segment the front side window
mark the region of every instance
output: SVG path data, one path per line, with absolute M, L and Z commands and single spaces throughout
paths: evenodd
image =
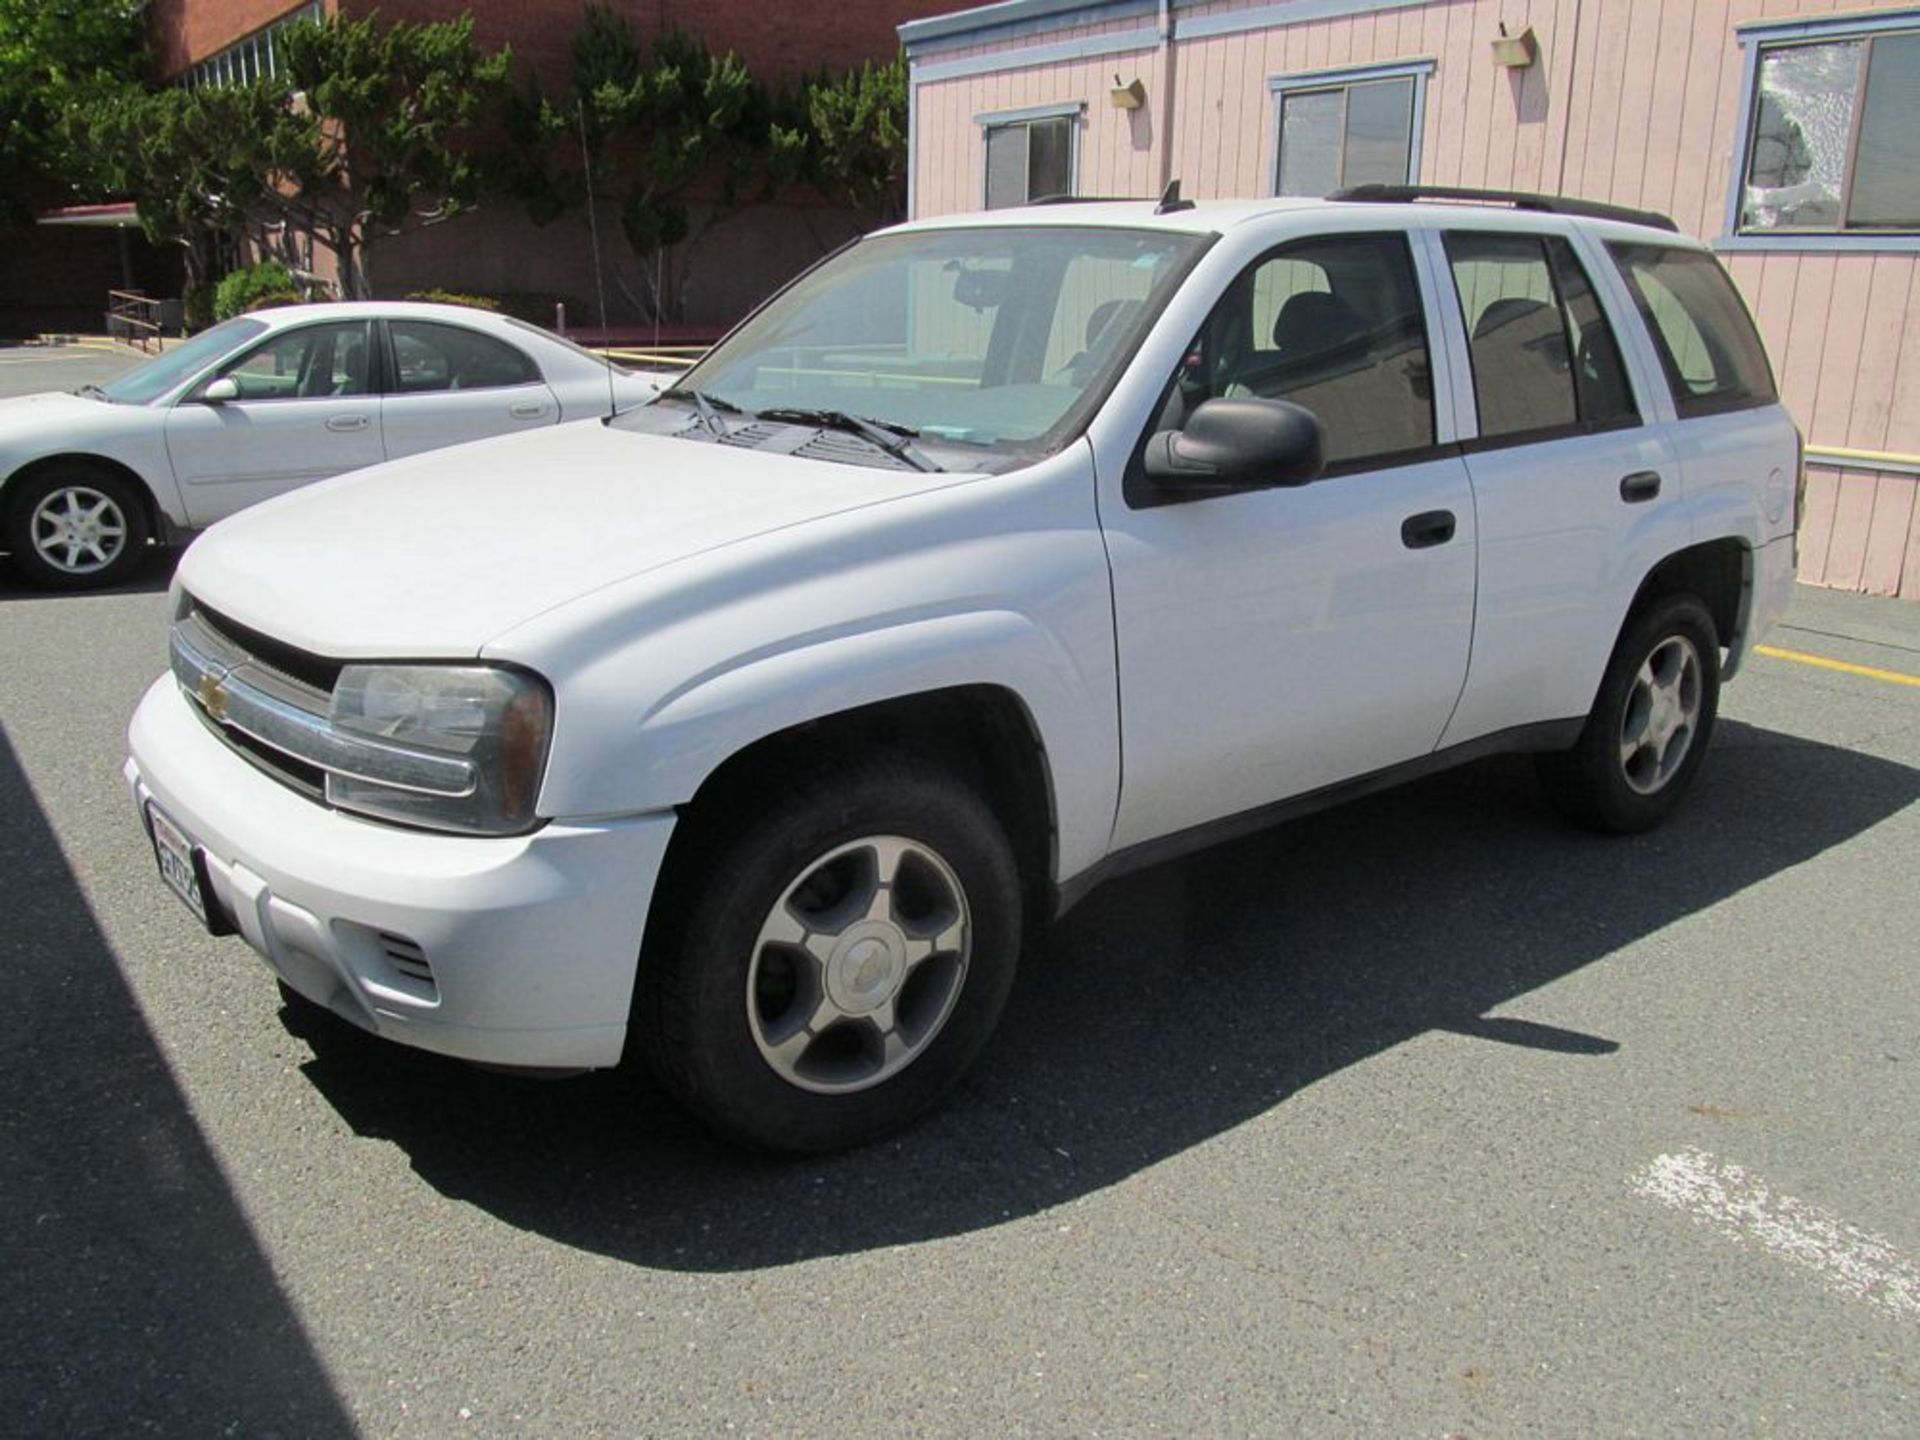
M 1777 397 L 1764 347 L 1743 302 L 1720 266 L 1711 256 L 1700 252 L 1633 243 L 1612 243 L 1607 247 L 1618 263 L 1658 350 L 1679 414 L 1687 416 L 1772 404 Z
M 241 401 L 335 398 L 365 395 L 369 392 L 370 350 L 366 321 L 302 327 L 277 334 L 219 373 L 237 385 Z
M 394 320 L 389 324 L 396 373 L 393 389 L 399 394 L 495 388 L 533 383 L 540 379 L 538 370 L 525 354 L 502 341 L 453 325 L 411 320 Z
M 1410 75 L 1376 80 L 1280 91 L 1278 156 L 1275 194 L 1282 196 L 1320 197 L 1346 187 L 1370 183 L 1405 184 L 1411 179 L 1416 83 Z
M 1397 452 L 1417 451 L 1434 443 L 1432 390 L 1426 331 L 1410 251 L 1401 234 L 1355 234 L 1290 243 L 1258 261 L 1233 283 L 1203 326 L 1174 380 L 1160 428 L 1178 427 L 1201 404 L 1213 398 L 1252 396 L 1290 401 L 1313 412 L 1323 427 L 1325 457 L 1329 465 L 1387 460 Z
M 1074 194 L 1072 167 L 1074 115 L 1061 115 L 986 126 L 986 209 L 1025 205 L 1037 200 Z
M 1920 231 L 1920 29 L 1823 41 L 1765 46 L 1759 51 L 1739 206 L 1739 228 L 1745 232 L 1885 230 Z
M 1558 236 L 1454 231 L 1443 237 L 1468 343 L 1480 435 L 1484 440 L 1517 437 L 1549 430 L 1607 428 L 1637 419 L 1617 343 L 1582 268 L 1567 242 Z

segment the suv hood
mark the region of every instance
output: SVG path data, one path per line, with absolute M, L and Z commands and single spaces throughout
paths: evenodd
M 340 477 L 251 508 L 212 527 L 179 564 L 178 581 L 204 604 L 257 631 L 311 652 L 343 659 L 470 657 L 513 626 L 601 587 L 756 536 L 859 507 L 894 500 L 967 479 L 960 474 L 904 472 L 830 463 L 622 431 L 587 422 L 433 452 Z

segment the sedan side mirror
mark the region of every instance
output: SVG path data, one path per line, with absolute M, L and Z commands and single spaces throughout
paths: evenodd
M 1145 473 L 1162 491 L 1195 496 L 1274 486 L 1306 484 L 1324 469 L 1324 435 L 1319 421 L 1309 410 L 1286 401 L 1250 397 L 1214 399 L 1201 404 L 1180 431 L 1163 431 L 1148 438 L 1143 457 Z
M 212 381 L 201 390 L 198 397 L 201 401 L 211 404 L 220 404 L 241 399 L 241 394 L 238 384 L 230 377 L 223 376 Z

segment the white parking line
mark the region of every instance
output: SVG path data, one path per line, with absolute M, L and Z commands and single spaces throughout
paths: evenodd
M 1920 1269 L 1886 1239 L 1850 1224 L 1824 1208 L 1789 1196 L 1773 1194 L 1766 1184 L 1744 1169 L 1698 1149 L 1660 1156 L 1631 1180 L 1634 1190 L 1680 1211 L 1737 1244 L 1756 1244 L 1774 1255 L 1809 1270 L 1834 1291 L 1874 1303 L 1905 1319 L 1920 1319 Z

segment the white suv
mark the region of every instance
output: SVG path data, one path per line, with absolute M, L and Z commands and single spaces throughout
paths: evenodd
M 170 668 L 134 716 L 127 773 L 165 878 L 215 932 L 239 932 L 294 994 L 397 1041 L 500 1066 L 610 1067 L 633 1047 L 715 1128 L 751 1144 L 810 1151 L 862 1140 L 913 1117 L 954 1084 L 996 1024 L 1028 926 L 1125 870 L 1490 751 L 1536 750 L 1549 794 L 1577 821 L 1627 832 L 1663 819 L 1705 759 L 1720 685 L 1785 606 L 1792 580 L 1799 444 L 1745 309 L 1715 259 L 1660 218 L 1539 196 L 1370 189 L 1327 201 L 1081 203 L 923 222 L 866 237 L 797 280 L 656 401 L 611 420 L 437 452 L 304 490 L 215 526 L 179 565 Z

